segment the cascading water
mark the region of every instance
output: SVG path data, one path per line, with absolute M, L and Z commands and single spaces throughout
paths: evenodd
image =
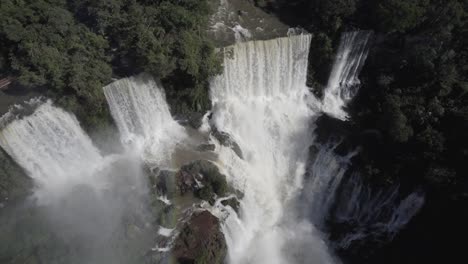
M 18 235 L 16 240 L 29 241 L 24 247 L 43 248 L 47 243 L 47 254 L 40 254 L 41 262 L 48 263 L 60 262 L 67 263 L 133 263 L 143 247 L 150 244 L 151 217 L 147 212 L 147 191 L 144 186 L 145 181 L 142 177 L 141 164 L 134 156 L 125 154 L 102 156 L 91 140 L 81 128 L 78 121 L 72 114 L 52 105 L 51 101 L 32 103 L 33 112 L 29 115 L 18 107 L 1 118 L 0 145 L 19 165 L 23 167 L 36 184 L 34 194 L 37 199 L 24 201 L 25 206 L 32 208 L 27 214 L 19 215 L 19 219 L 25 218 L 29 221 L 26 226 L 20 221 L 12 227 L 29 230 Z M 133 219 L 135 227 L 143 232 L 134 232 L 132 239 L 127 236 L 128 219 Z M 62 246 L 50 247 L 49 243 L 56 243 L 58 238 Z M 36 208 L 36 200 L 41 206 Z
M 184 128 L 177 123 L 171 116 L 164 92 L 152 77 L 145 75 L 127 78 L 114 82 L 103 88 L 108 103 L 113 117 L 117 125 L 121 135 L 122 142 L 127 145 L 131 145 L 130 148 L 137 149 L 143 153 L 143 157 L 145 161 L 160 165 L 169 163 L 173 151 L 177 143 L 186 137 Z
M 213 113 L 212 122 L 217 128 L 230 134 L 242 149 L 244 160 L 240 159 L 230 148 L 219 148 L 220 160 L 230 182 L 245 194 L 241 202 L 241 213 L 239 219 L 232 213 L 225 222 L 224 231 L 228 241 L 230 263 L 332 263 L 331 258 L 323 241 L 310 224 L 299 222 L 288 211 L 289 205 L 301 187 L 309 147 L 312 142 L 311 129 L 315 113 L 309 108 L 309 104 L 318 104 L 305 85 L 307 72 L 308 57 L 311 35 L 300 35 L 266 41 L 248 42 L 225 48 L 224 73 L 213 80 L 211 86 L 211 97 L 213 104 Z
M 383 189 L 377 189 L 363 182 L 362 177 L 356 174 L 344 181 L 341 188 L 342 192 L 338 195 L 336 206 L 331 216 L 334 222 L 347 224 L 351 230 L 338 239 L 338 246 L 342 248 L 348 248 L 353 242 L 364 239 L 376 237 L 382 241 L 386 239 L 390 240 L 417 214 L 424 204 L 424 195 L 421 191 L 416 191 L 406 196 L 401 195 L 398 185 Z
M 100 182 L 93 176 L 93 172 L 101 167 L 103 159 L 98 150 L 92 143 L 90 139 L 81 128 L 76 118 L 70 114 L 52 105 L 49 100 L 38 107 L 32 115 L 12 120 L 1 129 L 0 136 L 0 146 L 23 167 L 40 187 L 36 193 L 40 199 L 47 199 L 54 195 L 60 195 L 69 191 L 69 187 L 77 184 L 88 183 L 97 186 Z
M 346 105 L 355 95 L 360 84 L 358 77 L 361 69 L 362 68 L 367 57 L 369 40 L 372 33 L 369 31 L 354 31 L 342 34 L 339 47 L 331 73 L 328 82 L 327 87 L 325 88 L 323 100 L 323 111 L 335 117 L 343 120 L 347 118 L 347 114 L 343 109 Z
M 334 204 L 337 192 L 341 184 L 349 164 L 351 157 L 356 153 L 350 153 L 345 157 L 341 157 L 333 153 L 338 144 L 323 145 L 314 146 L 316 152 L 311 154 L 311 159 L 305 177 L 303 191 L 300 198 L 299 207 L 303 216 L 312 220 L 317 227 L 322 228 L 331 208 Z

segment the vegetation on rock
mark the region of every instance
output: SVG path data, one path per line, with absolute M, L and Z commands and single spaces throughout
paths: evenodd
M 213 202 L 216 196 L 221 197 L 225 196 L 228 192 L 228 185 L 226 180 L 226 176 L 220 173 L 216 165 L 208 161 L 204 160 L 200 160 L 192 163 L 188 165 L 182 167 L 179 173 L 183 178 L 178 177 L 180 183 L 179 186 L 183 185 L 187 185 L 187 182 L 189 182 L 190 187 L 194 192 L 197 198 L 211 202 Z
M 184 263 L 205 264 L 219 264 L 223 263 L 227 254 L 227 247 L 224 236 L 221 230 L 220 222 L 217 218 L 207 211 L 200 212 L 195 212 L 187 223 L 183 227 L 175 242 L 173 250 L 173 256 L 175 263 L 186 264 Z

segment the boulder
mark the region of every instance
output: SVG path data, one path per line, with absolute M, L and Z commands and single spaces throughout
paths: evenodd
M 216 127 L 215 126 L 212 130 L 211 134 L 218 140 L 221 145 L 231 148 L 242 160 L 243 158 L 243 154 L 241 149 L 238 144 L 234 141 L 231 135 L 225 132 L 220 131 L 216 129 Z
M 221 174 L 217 166 L 212 162 L 204 160 L 198 160 L 182 167 L 180 171 L 176 175 L 177 187 L 182 195 L 190 191 L 194 192 L 194 193 L 197 198 L 211 202 L 214 202 L 215 196 L 225 196 L 228 191 L 228 187 L 225 175 Z
M 182 228 L 180 233 L 175 241 L 172 251 L 173 262 L 181 264 L 223 264 L 227 253 L 227 247 L 224 235 L 221 230 L 220 222 L 218 218 L 214 216 L 208 211 L 203 211 L 201 212 L 197 212 L 192 215 L 189 221 L 186 222 Z
M 240 202 L 239 201 L 236 197 L 233 197 L 226 200 L 224 200 L 220 203 L 223 204 L 225 206 L 229 206 L 237 213 L 239 213 Z

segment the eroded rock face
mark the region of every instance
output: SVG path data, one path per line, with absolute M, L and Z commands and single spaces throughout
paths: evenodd
M 221 145 L 231 148 L 241 159 L 243 159 L 243 155 L 242 151 L 240 147 L 234 140 L 231 136 L 231 135 L 225 132 L 221 131 L 218 130 L 214 127 L 211 134 L 218 140 Z
M 219 219 L 207 211 L 203 211 L 194 213 L 189 221 L 184 226 L 175 242 L 172 252 L 173 263 L 186 264 L 192 263 L 197 264 L 219 264 L 223 263 L 227 253 L 227 247 L 224 235 L 221 230 Z

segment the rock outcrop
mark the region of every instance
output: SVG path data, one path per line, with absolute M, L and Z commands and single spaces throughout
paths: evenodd
M 219 264 L 223 263 L 227 253 L 227 247 L 224 235 L 221 230 L 219 219 L 207 211 L 195 212 L 182 228 L 179 235 L 176 240 L 172 252 L 173 262 L 181 264 Z
M 231 148 L 241 159 L 243 159 L 243 155 L 242 151 L 240 147 L 234 140 L 231 135 L 225 132 L 217 130 L 215 126 L 212 130 L 211 135 L 217 139 L 221 145 Z

